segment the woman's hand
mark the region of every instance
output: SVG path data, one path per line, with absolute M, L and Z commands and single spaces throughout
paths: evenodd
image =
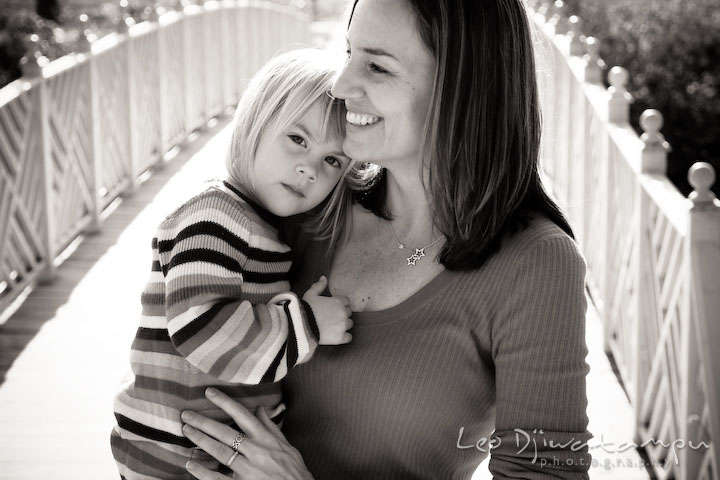
M 299 452 L 291 446 L 278 427 L 271 420 L 263 408 L 258 409 L 257 418 L 241 404 L 214 388 L 207 388 L 206 395 L 209 400 L 227 413 L 246 434 L 237 446 L 238 456 L 231 446 L 239 434 L 236 430 L 195 412 L 186 411 L 181 415 L 184 422 L 183 433 L 199 447 L 222 463 L 229 466 L 234 473 L 233 478 L 246 479 L 274 479 L 297 480 L 313 479 L 306 467 Z M 207 469 L 195 462 L 189 461 L 186 467 L 191 474 L 201 480 L 221 480 L 229 477 Z

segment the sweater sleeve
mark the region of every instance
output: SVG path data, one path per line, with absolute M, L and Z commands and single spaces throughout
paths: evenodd
M 496 370 L 496 436 L 499 445 L 491 451 L 489 468 L 495 479 L 587 479 L 591 459 L 587 443 L 591 437 L 586 429 L 588 421 L 585 378 L 589 368 L 586 363 L 585 325 L 586 301 L 584 291 L 585 263 L 570 237 L 557 236 L 536 241 L 519 261 L 517 274 L 499 308 L 493 330 L 492 355 Z
M 225 382 L 248 384 L 274 382 L 283 378 L 293 366 L 307 361 L 317 347 L 319 334 L 312 311 L 308 304 L 290 292 L 278 294 L 265 304 L 250 301 L 264 286 L 285 278 L 278 264 L 289 261 L 289 255 L 250 247 L 249 242 L 252 221 L 235 210 L 229 214 L 222 201 L 211 198 L 191 204 L 173 220 L 166 221 L 158 233 L 157 250 L 165 288 L 165 312 L 170 340 L 177 351 L 193 366 Z

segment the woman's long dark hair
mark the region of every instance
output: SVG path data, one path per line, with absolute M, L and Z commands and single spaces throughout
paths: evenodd
M 521 0 L 403 0 L 414 14 L 420 36 L 435 57 L 437 65 L 431 102 L 425 127 L 424 164 L 429 172 L 428 190 L 435 225 L 448 239 L 437 259 L 448 269 L 467 269 L 480 267 L 499 247 L 502 239 L 525 226 L 534 212 L 544 215 L 572 237 L 572 230 L 559 208 L 547 195 L 542 185 L 539 169 L 541 123 L 534 57 L 529 23 Z M 356 200 L 375 213 L 386 218 L 384 178 L 379 172 L 379 179 L 373 181 L 370 189 L 356 193 Z

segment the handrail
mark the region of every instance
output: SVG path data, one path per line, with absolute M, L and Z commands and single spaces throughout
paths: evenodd
M 102 228 L 102 211 L 119 196 L 133 192 L 146 170 L 162 166 L 164 155 L 214 117 L 235 106 L 249 78 L 274 53 L 292 43 L 310 45 L 309 18 L 293 8 L 255 0 L 212 0 L 188 5 L 181 10 L 154 14 L 149 21 L 134 25 L 129 21 L 121 22 L 117 32 L 95 40 L 90 32 L 84 32 L 84 49 L 51 62 L 32 51 L 23 62 L 23 77 L 0 89 L 0 316 L 36 282 L 53 278 L 61 252 L 82 233 Z M 260 24 L 271 28 L 256 28 Z
M 527 0 L 528 12 L 543 43 L 548 45 L 553 63 L 552 81 L 542 92 L 546 135 L 543 145 L 543 169 L 561 206 L 567 211 L 588 264 L 588 280 L 603 321 L 606 350 L 612 355 L 635 413 L 635 443 L 644 447 L 659 478 L 720 480 L 720 353 L 716 347 L 720 340 L 720 205 L 710 190 L 716 176 L 710 164 L 699 162 L 690 169 L 689 180 L 696 190 L 686 199 L 666 177 L 667 153 L 670 147 L 660 132 L 663 120 L 660 111 L 646 110 L 639 120 L 644 133 L 639 137 L 628 123 L 631 98 L 625 87 L 629 73 L 620 67 L 610 69 L 607 88 L 601 82 L 605 64 L 599 56 L 599 40 L 581 35 L 579 18 L 566 16 L 563 1 Z M 546 61 L 540 48 L 539 63 Z

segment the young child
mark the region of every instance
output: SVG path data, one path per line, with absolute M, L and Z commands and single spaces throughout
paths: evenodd
M 228 177 L 190 199 L 162 222 L 152 243 L 153 260 L 151 277 L 142 295 L 142 319 L 130 351 L 134 379 L 118 393 L 113 404 L 117 423 L 111 434 L 112 451 L 123 479 L 191 479 L 184 466 L 190 458 L 213 470 L 225 469 L 182 435 L 181 411 L 190 409 L 231 424 L 231 419 L 205 399 L 206 387 L 215 386 L 253 409 L 261 405 L 279 421 L 283 408 L 279 381 L 293 366 L 309 360 L 318 344 L 335 345 L 350 342 L 350 312 L 346 299 L 320 296 L 328 281 L 323 277 L 300 298 L 291 293 L 287 276 L 291 263 L 291 249 L 278 239 L 277 219 L 309 211 L 327 198 L 346 171 L 350 160 L 342 154 L 345 108 L 327 95 L 334 73 L 331 60 L 321 50 L 296 50 L 274 58 L 253 78 L 238 107 L 228 160 Z M 337 192 L 326 205 L 326 217 L 340 196 Z

